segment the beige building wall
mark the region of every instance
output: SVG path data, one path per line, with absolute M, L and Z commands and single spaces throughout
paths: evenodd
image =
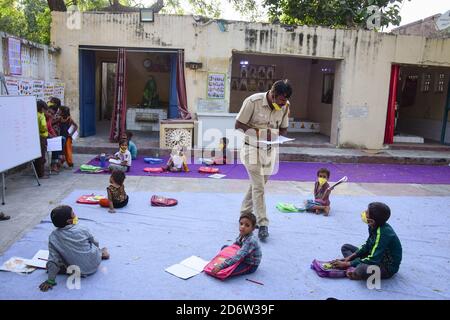
M 282 26 L 258 23 L 230 22 L 226 24 L 226 31 L 222 31 L 214 20 L 206 23 L 196 22 L 192 16 L 156 15 L 154 23 L 140 23 L 138 13 L 111 14 L 107 13 L 82 13 L 80 28 L 67 27 L 67 13 L 55 12 L 52 15 L 52 44 L 61 48 L 61 54 L 58 61 L 59 76 L 66 82 L 67 103 L 71 106 L 75 119 L 79 117 L 78 84 L 78 46 L 84 45 L 178 49 L 184 49 L 186 61 L 201 62 L 204 67 L 198 71 L 186 69 L 186 82 L 189 110 L 195 113 L 197 99 L 206 97 L 206 78 L 208 72 L 226 72 L 229 80 L 231 73 L 230 63 L 233 50 L 252 53 L 280 54 L 306 58 L 324 58 L 342 60 L 337 68 L 331 126 L 331 142 L 341 146 L 349 146 L 373 149 L 381 148 L 383 144 L 391 63 L 420 64 L 439 66 L 450 66 L 450 39 L 429 39 L 411 36 L 402 36 L 359 30 L 336 30 L 319 27 L 297 27 L 293 32 L 285 30 Z M 228 82 L 226 97 L 228 104 L 230 99 L 229 86 Z

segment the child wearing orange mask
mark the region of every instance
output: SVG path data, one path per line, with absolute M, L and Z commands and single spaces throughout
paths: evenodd
M 305 208 L 307 212 L 313 212 L 317 214 L 323 212 L 325 217 L 329 215 L 330 207 L 330 203 L 329 196 L 333 188 L 332 189 L 328 183 L 330 176 L 330 172 L 327 168 L 322 168 L 318 170 L 317 175 L 318 179 L 315 183 L 314 192 L 314 200 L 305 200 Z

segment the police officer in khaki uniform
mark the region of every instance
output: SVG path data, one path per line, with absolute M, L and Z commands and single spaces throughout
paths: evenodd
M 251 183 L 242 204 L 241 211 L 241 215 L 245 213 L 254 213 L 257 217 L 257 224 L 259 228 L 258 236 L 263 241 L 269 236 L 268 229 L 269 220 L 266 214 L 266 208 L 264 195 L 265 191 L 264 189 L 270 175 L 274 173 L 275 166 L 278 164 L 278 145 L 269 145 L 263 142 L 277 139 L 279 135 L 286 136 L 287 133 L 289 112 L 289 99 L 292 93 L 292 88 L 287 80 L 281 80 L 274 83 L 274 84 L 269 92 L 259 93 L 253 95 L 249 97 L 244 101 L 241 109 L 236 119 L 235 129 L 241 130 L 245 133 L 244 144 L 241 150 L 241 161 L 245 166 L 249 176 Z

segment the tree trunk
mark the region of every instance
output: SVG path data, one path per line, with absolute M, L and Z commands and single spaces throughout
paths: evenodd
M 47 0 L 48 5 L 51 11 L 67 11 L 67 8 L 64 2 L 64 0 Z

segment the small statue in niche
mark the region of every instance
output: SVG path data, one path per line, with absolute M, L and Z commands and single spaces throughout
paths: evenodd
M 153 76 L 150 76 L 145 87 L 144 92 L 143 99 L 142 103 L 144 107 L 157 108 L 159 108 L 160 103 L 159 102 L 159 96 L 157 92 L 157 85 L 155 80 Z

